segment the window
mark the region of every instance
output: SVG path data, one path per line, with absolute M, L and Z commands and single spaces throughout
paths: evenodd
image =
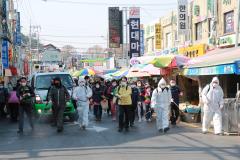
M 202 38 L 202 23 L 200 22 L 201 23 L 196 23 L 195 25 L 196 31 L 196 35 L 195 33 L 196 37 L 196 40 L 201 40 Z
M 63 85 L 67 88 L 72 88 L 73 86 L 73 82 L 71 76 L 67 74 L 62 74 L 54 75 L 50 74 L 52 75 L 45 75 L 37 76 L 36 79 L 36 89 L 43 90 L 47 90 L 51 85 L 52 78 L 53 80 L 55 77 L 59 77 L 60 78 Z
M 224 14 L 224 33 L 230 33 L 234 32 L 234 12 L 232 11 L 230 12 L 228 12 Z

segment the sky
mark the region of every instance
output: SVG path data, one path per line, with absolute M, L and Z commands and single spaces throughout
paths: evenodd
M 107 48 L 108 17 L 108 7 L 113 7 L 117 6 L 124 7 L 141 7 L 141 23 L 144 24 L 150 23 L 157 20 L 160 17 L 166 15 L 173 10 L 176 10 L 177 4 L 177 0 L 108 0 L 15 0 L 15 7 L 21 14 L 21 20 L 22 32 L 29 35 L 30 24 L 34 26 L 41 26 L 40 35 L 40 41 L 44 44 L 52 43 L 53 44 L 60 48 L 65 45 L 71 45 L 77 48 L 78 51 L 84 51 L 88 48 L 94 45 L 100 45 Z

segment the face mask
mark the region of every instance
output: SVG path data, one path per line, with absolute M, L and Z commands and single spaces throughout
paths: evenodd
M 80 86 L 84 86 L 85 84 L 85 82 L 80 82 Z
M 135 88 L 137 86 L 135 85 L 131 85 L 132 88 Z
M 215 88 L 219 85 L 217 83 L 213 83 L 213 87 Z
M 96 85 L 96 88 L 100 88 L 100 86 L 98 85 Z
M 60 86 L 60 83 L 56 82 L 55 83 L 56 86 Z
M 170 83 L 171 86 L 175 86 L 177 84 L 174 83 Z
M 141 84 L 137 84 L 138 87 L 141 87 Z
M 127 82 L 121 82 L 122 87 L 123 86 L 126 86 L 127 84 Z
M 116 86 L 118 84 L 114 83 L 113 82 L 112 86 Z
M 26 83 L 25 82 L 20 84 L 23 86 L 26 86 Z

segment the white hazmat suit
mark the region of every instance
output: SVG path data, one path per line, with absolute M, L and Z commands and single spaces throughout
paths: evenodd
M 158 86 L 153 92 L 151 100 L 151 103 L 152 109 L 153 107 L 157 114 L 157 129 L 160 131 L 164 131 L 167 129 L 169 129 L 169 115 L 171 99 L 172 99 L 171 90 L 166 87 L 166 81 L 162 78 L 159 83 Z
M 77 102 L 77 108 L 79 116 L 78 123 L 79 121 L 80 127 L 84 127 L 88 126 L 88 121 L 89 103 L 89 99 L 92 95 L 92 91 L 90 87 L 86 86 L 86 83 L 84 79 L 82 78 L 80 78 L 79 81 L 79 86 L 74 89 L 73 94 L 73 100 L 74 98 Z
M 202 129 L 203 133 L 205 133 L 208 131 L 210 122 L 213 120 L 214 128 L 214 133 L 217 134 L 222 134 L 222 113 L 221 109 L 223 108 L 224 102 L 223 96 L 224 96 L 222 88 L 219 85 L 219 79 L 216 77 L 214 77 L 211 83 L 204 88 L 202 92 L 202 99 L 204 104 L 203 111 L 204 111 Z

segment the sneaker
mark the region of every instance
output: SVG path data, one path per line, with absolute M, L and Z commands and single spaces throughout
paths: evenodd
M 124 129 L 120 128 L 119 127 L 118 132 L 122 132 L 123 130 Z
M 19 134 L 23 134 L 23 130 L 18 130 L 17 133 Z
M 163 132 L 163 129 L 161 129 L 157 130 L 161 133 Z
M 130 127 L 134 127 L 134 123 L 132 123 L 131 122 Z
M 59 133 L 61 133 L 63 130 L 63 128 L 58 128 L 57 131 Z
M 170 128 L 168 127 L 166 128 L 164 128 L 164 133 L 167 133 L 168 132 Z
M 83 130 L 86 130 L 86 126 L 84 124 L 82 127 Z
M 142 122 L 142 120 L 143 119 L 139 118 L 138 122 Z
M 146 121 L 150 122 L 153 120 L 149 119 Z

